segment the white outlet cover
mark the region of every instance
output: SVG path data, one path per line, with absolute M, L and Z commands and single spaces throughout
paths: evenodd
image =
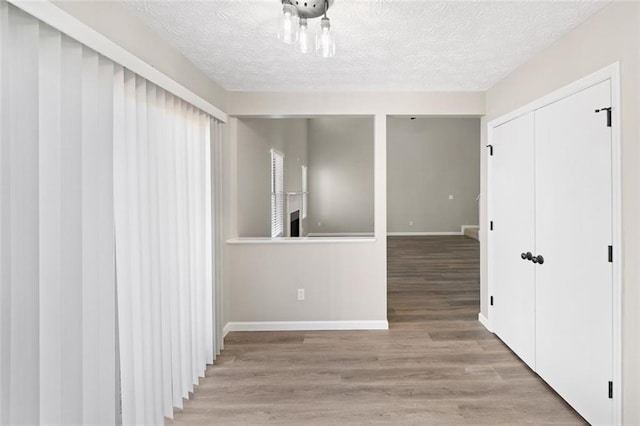
M 454 198 L 454 196 L 453 195 L 449 195 L 449 200 L 453 200 Z

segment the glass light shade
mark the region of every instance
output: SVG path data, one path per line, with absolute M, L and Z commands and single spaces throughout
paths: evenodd
M 280 20 L 278 28 L 278 39 L 286 44 L 290 44 L 294 43 L 296 35 L 298 20 L 297 11 L 295 7 L 289 4 L 285 4 L 283 7 L 282 15 L 280 16 Z
M 323 18 L 321 21 L 316 34 L 316 54 L 321 57 L 328 58 L 334 56 L 336 51 L 335 36 L 335 31 L 331 30 L 330 22 L 328 18 Z
M 299 26 L 296 35 L 296 50 L 302 53 L 308 53 L 311 49 L 311 39 L 310 32 L 308 28 L 307 20 L 304 18 L 300 18 L 299 22 Z

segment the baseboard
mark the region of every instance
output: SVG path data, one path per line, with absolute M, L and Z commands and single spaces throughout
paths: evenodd
M 489 322 L 487 318 L 481 313 L 479 313 L 478 316 L 478 320 L 488 331 L 492 332 L 490 325 L 489 327 Z
M 463 232 L 388 232 L 386 236 L 458 236 L 463 235 Z
M 232 331 L 231 328 L 231 324 L 233 323 L 228 323 L 224 326 L 223 331 L 223 339 L 227 336 L 230 331 Z
M 372 232 L 370 233 L 309 233 L 308 232 L 307 237 L 373 237 L 374 233 Z
M 387 320 L 381 320 L 377 321 L 296 321 L 280 321 L 258 322 L 233 322 L 227 323 L 224 328 L 225 337 L 229 332 L 240 331 L 317 331 L 340 330 L 388 330 L 389 326 Z
M 463 225 L 462 224 L 461 229 L 462 234 L 464 234 L 467 228 L 468 229 L 478 229 L 480 228 L 479 225 Z

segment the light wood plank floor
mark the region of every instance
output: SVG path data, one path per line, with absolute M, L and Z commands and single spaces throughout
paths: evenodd
M 180 425 L 259 425 L 263 424 L 296 425 L 415 425 L 469 424 L 478 425 L 555 424 L 584 424 L 583 420 L 497 339 L 477 322 L 479 307 L 479 242 L 466 237 L 395 237 L 388 239 L 388 303 L 389 331 L 231 333 L 227 338 L 224 352 L 182 410 L 176 410 L 175 420 L 166 423 Z

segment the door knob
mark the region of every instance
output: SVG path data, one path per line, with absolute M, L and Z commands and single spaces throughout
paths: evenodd
M 542 255 L 538 255 L 538 256 L 534 258 L 534 263 L 536 263 L 540 264 L 540 265 L 544 263 L 544 259 Z
M 521 253 L 521 257 L 524 261 L 525 259 L 526 261 L 527 257 L 526 253 Z
M 530 260 L 534 263 L 538 263 L 538 258 L 536 257 L 534 257 Z
M 532 260 L 533 256 L 531 252 L 527 252 L 525 255 L 526 259 L 528 260 Z

